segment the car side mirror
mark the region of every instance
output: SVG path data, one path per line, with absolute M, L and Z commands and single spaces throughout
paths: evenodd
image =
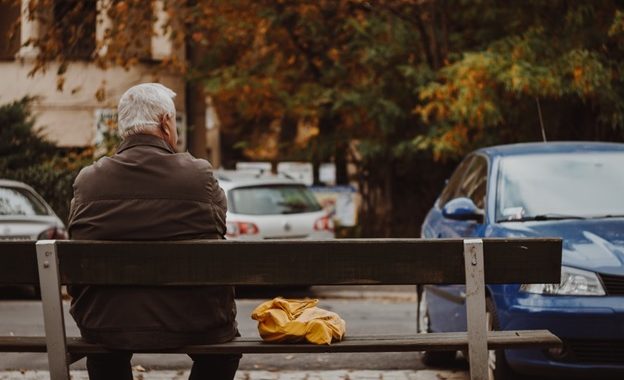
M 477 221 L 479 223 L 483 223 L 484 214 L 482 209 L 479 209 L 470 198 L 464 197 L 458 197 L 446 203 L 442 210 L 442 214 L 445 218 L 464 221 L 471 220 Z

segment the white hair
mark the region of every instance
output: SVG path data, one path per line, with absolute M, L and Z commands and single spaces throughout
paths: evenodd
M 144 83 L 132 87 L 125 92 L 121 97 L 118 106 L 118 127 L 119 133 L 122 138 L 135 134 L 158 129 L 161 122 L 161 118 L 166 114 L 174 118 L 176 113 L 173 98 L 177 95 L 172 90 L 159 83 Z

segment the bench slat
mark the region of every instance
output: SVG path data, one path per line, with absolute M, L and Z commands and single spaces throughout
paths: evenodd
M 255 338 L 238 338 L 231 342 L 220 344 L 188 346 L 173 350 L 141 350 L 142 353 L 262 353 L 312 353 L 335 352 L 397 352 L 439 350 L 465 350 L 469 344 L 466 332 L 455 333 L 435 333 L 412 335 L 390 336 L 373 336 L 347 337 L 344 341 L 327 345 L 297 344 L 279 344 L 267 343 Z M 488 333 L 488 349 L 536 347 L 548 348 L 561 346 L 561 340 L 547 330 L 525 330 L 521 331 L 492 331 Z M 0 337 L 0 352 L 46 352 L 45 337 Z M 67 341 L 69 353 L 77 354 L 102 353 L 109 352 L 104 347 L 88 343 L 80 338 L 70 337 Z
M 463 262 L 463 241 L 458 239 L 423 240 L 419 239 L 341 239 L 320 241 L 293 240 L 275 241 L 255 241 L 117 242 L 57 241 L 63 283 L 80 284 L 153 285 L 317 285 L 392 284 L 465 284 L 465 274 Z M 561 256 L 561 239 L 484 239 L 485 282 L 490 283 L 558 283 L 560 278 Z

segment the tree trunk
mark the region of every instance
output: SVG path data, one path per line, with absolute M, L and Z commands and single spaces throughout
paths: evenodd
M 320 160 L 316 159 L 313 159 L 312 163 L 313 171 L 313 185 L 316 186 L 321 185 L 320 176 Z
M 380 217 L 381 222 L 382 220 L 383 233 L 383 237 L 391 237 L 393 232 L 392 226 L 393 222 L 393 178 L 394 180 L 393 172 L 390 160 L 388 160 L 389 167 L 384 172 L 384 185 L 382 195 L 382 199 L 384 199 L 382 210 Z
M 207 146 L 206 137 L 205 114 L 206 108 L 203 88 L 201 84 L 191 82 L 187 82 L 186 87 L 186 103 L 187 125 L 187 144 L 189 152 L 195 157 L 207 159 L 209 156 Z
M 206 102 L 202 84 L 199 78 L 190 78 L 186 83 L 185 95 L 187 122 L 187 146 L 190 153 L 196 157 L 207 159 L 209 156 L 207 147 L 206 128 Z M 196 44 L 191 41 L 188 35 L 187 40 L 185 45 L 186 57 L 190 67 L 201 67 L 202 60 L 204 55 L 201 48 Z M 189 3 L 194 5 L 194 0 Z
M 314 150 L 312 157 L 314 185 L 321 184 L 320 177 L 320 166 L 323 162 L 327 162 L 331 157 L 327 154 L 333 154 L 335 148 L 331 149 L 331 144 L 335 144 L 335 134 L 337 121 L 336 116 L 332 113 L 330 104 L 326 104 L 320 108 L 319 127 L 319 134 L 316 138 Z
M 334 153 L 334 157 L 336 178 L 336 185 L 348 185 L 349 183 L 348 173 L 347 166 L 347 152 L 348 146 L 346 142 L 341 142 L 336 144 L 336 148 Z

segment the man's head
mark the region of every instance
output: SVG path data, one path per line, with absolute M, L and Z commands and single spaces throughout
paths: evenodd
M 144 83 L 132 87 L 125 92 L 121 97 L 118 106 L 118 126 L 121 137 L 125 139 L 127 137 L 134 134 L 149 134 L 158 136 L 162 138 L 174 149 L 178 138 L 175 119 L 176 113 L 175 106 L 172 99 L 177 95 L 172 90 L 158 83 Z

